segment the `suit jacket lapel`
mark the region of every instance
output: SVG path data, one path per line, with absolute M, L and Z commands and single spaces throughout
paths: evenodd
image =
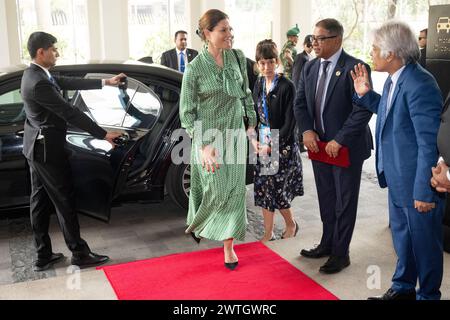
M 308 75 L 306 80 L 307 84 L 311 86 L 311 90 L 308 91 L 307 98 L 307 104 L 310 110 L 311 115 L 313 115 L 314 114 L 315 98 L 317 87 L 318 78 L 320 65 L 320 59 L 316 59 L 313 66 L 311 67 L 311 71 Z
M 193 60 L 192 56 L 193 58 L 193 54 L 191 50 L 187 49 L 186 51 L 187 53 L 187 57 L 188 63 L 192 61 Z
M 393 94 L 388 113 L 387 112 L 386 117 L 382 123 L 382 131 L 384 130 L 388 117 L 391 115 L 395 107 L 395 103 L 399 93 L 401 90 L 404 80 L 405 80 L 410 69 L 408 65 L 403 71 L 398 80 Z
M 178 58 L 176 49 L 173 49 L 170 54 L 171 54 L 171 59 L 173 64 L 173 68 L 177 70 L 179 69 L 178 62 Z

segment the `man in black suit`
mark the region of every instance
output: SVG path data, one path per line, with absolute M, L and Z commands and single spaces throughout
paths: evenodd
M 181 30 L 176 32 L 175 36 L 175 40 L 176 48 L 170 50 L 163 53 L 161 59 L 161 65 L 165 66 L 184 73 L 187 64 L 191 62 L 199 53 L 195 50 L 187 48 L 187 32 Z
M 450 193 L 450 174 L 449 170 L 450 160 L 450 99 L 450 92 L 444 104 L 443 112 L 441 118 L 441 124 L 438 135 L 438 143 L 439 151 L 442 156 L 437 167 L 433 169 L 433 177 L 431 181 L 432 186 L 436 188 L 440 192 L 445 192 Z
M 418 38 L 418 41 L 420 49 L 420 55 L 419 64 L 424 68 L 426 68 L 426 61 L 427 41 L 427 35 L 428 29 L 425 29 L 420 31 L 420 34 Z
M 314 50 L 317 58 L 307 63 L 303 68 L 298 86 L 294 108 L 295 117 L 305 145 L 310 151 L 315 153 L 319 152 L 317 141 L 327 142 L 326 153 L 331 157 L 336 158 L 343 146 L 349 147 L 351 164 L 349 168 L 338 167 L 313 160 L 313 166 L 323 228 L 322 238 L 319 246 L 310 250 L 302 250 L 301 255 L 308 258 L 318 258 L 330 256 L 327 262 L 320 268 L 320 272 L 328 274 L 336 273 L 350 265 L 349 247 L 355 225 L 363 162 L 370 157 L 373 146 L 372 137 L 368 124 L 371 118 L 371 113 L 353 104 L 354 87 L 350 71 L 361 61 L 347 54 L 342 48 L 342 43 L 344 30 L 340 22 L 334 19 L 325 19 L 317 23 L 312 37 Z
M 101 89 L 103 85 L 118 85 L 124 73 L 107 80 L 92 80 L 58 77 L 53 77 L 48 70 L 55 65 L 59 54 L 55 46 L 57 39 L 52 35 L 42 32 L 34 32 L 28 40 L 28 50 L 32 59 L 30 67 L 24 71 L 21 87 L 21 92 L 24 103 L 26 118 L 24 129 L 23 152 L 30 166 L 31 182 L 30 213 L 35 246 L 37 251 L 37 259 L 34 263 L 34 271 L 44 271 L 64 258 L 62 253 L 53 254 L 51 242 L 48 232 L 51 212 L 54 208 L 67 245 L 72 253 L 72 264 L 81 268 L 99 265 L 108 261 L 108 257 L 92 253 L 86 242 L 81 238 L 78 218 L 74 208 L 74 193 L 70 166 L 65 150 L 67 122 L 89 133 L 97 139 L 105 139 L 114 146 L 114 139 L 121 137 L 119 133 L 107 132 L 83 113 L 69 104 L 60 93 L 62 89 L 73 90 Z
M 437 167 L 433 169 L 433 177 L 431 181 L 431 185 L 436 188 L 438 192 L 447 193 L 447 199 L 443 222 L 444 239 L 443 243 L 445 252 L 450 253 L 450 172 L 449 168 L 450 164 L 450 92 L 446 100 L 441 118 L 441 124 L 438 135 L 438 145 L 440 153 L 442 156 Z
M 297 89 L 299 80 L 304 65 L 313 58 L 311 54 L 313 50 L 313 45 L 311 39 L 312 35 L 307 35 L 304 40 L 303 47 L 304 47 L 304 51 L 296 56 L 294 62 L 292 74 L 292 80 L 296 89 Z M 306 152 L 306 150 L 303 143 L 303 139 L 302 135 L 298 131 L 298 126 L 295 129 L 295 135 L 299 140 L 301 153 Z
M 303 47 L 304 47 L 304 51 L 296 56 L 294 62 L 293 70 L 292 75 L 292 80 L 294 84 L 297 88 L 300 77 L 301 72 L 305 64 L 312 59 L 312 58 L 311 54 L 313 50 L 313 46 L 312 41 L 311 39 L 312 35 L 307 35 L 304 40 Z

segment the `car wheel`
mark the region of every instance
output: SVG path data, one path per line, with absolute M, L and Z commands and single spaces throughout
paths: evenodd
M 189 197 L 191 176 L 190 165 L 184 164 L 180 165 L 176 165 L 172 164 L 169 169 L 166 178 L 166 188 L 170 197 L 177 205 L 186 210 L 188 209 L 189 205 Z

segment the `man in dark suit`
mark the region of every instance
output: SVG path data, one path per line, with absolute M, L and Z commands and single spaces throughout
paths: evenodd
M 304 40 L 303 47 L 304 47 L 304 51 L 295 57 L 293 69 L 292 74 L 292 80 L 296 89 L 297 89 L 302 69 L 305 64 L 313 58 L 311 54 L 313 50 L 313 45 L 311 39 L 312 35 L 307 35 Z M 306 152 L 306 150 L 303 143 L 303 139 L 302 135 L 298 131 L 298 126 L 295 129 L 295 135 L 299 140 L 301 153 Z
M 161 65 L 165 66 L 184 73 L 187 64 L 191 62 L 199 53 L 195 50 L 187 48 L 187 32 L 183 31 L 177 31 L 175 35 L 175 40 L 176 48 L 172 49 L 163 53 L 161 59 Z
M 436 188 L 438 192 L 447 193 L 447 199 L 443 222 L 444 239 L 443 243 L 444 251 L 450 253 L 450 172 L 449 168 L 450 164 L 450 92 L 446 100 L 441 118 L 441 123 L 438 135 L 438 145 L 439 151 L 442 156 L 440 159 L 437 167 L 433 169 L 433 176 L 431 181 L 431 185 Z
M 425 29 L 420 31 L 420 34 L 418 38 L 418 41 L 420 49 L 420 55 L 419 64 L 424 68 L 426 68 L 426 61 L 427 41 L 427 37 L 428 29 Z
M 446 100 L 441 118 L 441 123 L 438 135 L 438 143 L 439 151 L 442 156 L 437 167 L 433 169 L 433 177 L 431 181 L 432 186 L 436 188 L 440 192 L 445 192 L 450 193 L 450 173 L 449 171 L 450 159 L 450 98 L 450 92 Z
M 292 80 L 294 84 L 297 88 L 300 77 L 301 72 L 305 64 L 312 59 L 312 58 L 311 54 L 313 50 L 313 46 L 312 41 L 311 39 L 312 35 L 307 35 L 304 40 L 303 47 L 304 47 L 304 51 L 296 56 L 294 62 L 294 64 L 292 74 Z
M 430 185 L 431 169 L 438 161 L 437 139 L 442 108 L 442 96 L 436 81 L 433 76 L 417 63 L 420 55 L 414 33 L 406 23 L 391 20 L 375 30 L 371 54 L 375 71 L 389 73 L 381 96 L 371 89 L 370 78 L 363 65 L 357 65 L 353 74 L 355 85 L 355 103 L 377 114 L 376 144 L 377 148 L 377 173 L 380 186 L 389 189 L 389 219 L 394 247 L 398 258 L 391 286 L 384 295 L 368 298 L 372 300 L 431 300 L 440 299 L 441 295 L 440 289 L 443 273 L 443 258 L 442 235 L 443 199 Z M 417 282 L 420 286 L 416 292 Z
M 21 92 L 24 102 L 26 117 L 24 129 L 23 152 L 30 166 L 31 182 L 31 194 L 30 201 L 31 221 L 35 245 L 37 252 L 37 259 L 34 263 L 34 271 L 44 271 L 64 258 L 62 253 L 53 254 L 51 242 L 48 232 L 52 207 L 55 209 L 67 246 L 72 252 L 72 264 L 81 268 L 99 265 L 109 260 L 108 256 L 103 256 L 92 253 L 86 242 L 81 238 L 78 218 L 74 208 L 74 193 L 72 181 L 71 170 L 65 150 L 67 122 L 89 133 L 97 139 L 105 139 L 114 145 L 114 139 L 120 137 L 119 133 L 107 132 L 100 127 L 86 115 L 77 109 L 73 108 L 64 98 L 61 93 L 62 89 L 75 90 L 99 89 L 104 85 L 118 85 L 123 74 L 107 80 L 91 80 L 57 77 L 53 77 L 48 70 L 55 65 L 59 54 L 55 46 L 57 39 L 51 35 L 43 32 L 36 32 L 31 35 L 28 41 L 28 50 L 32 59 L 30 67 L 24 71 L 21 87 Z
M 372 138 L 368 123 L 373 115 L 369 112 L 354 105 L 352 101 L 354 90 L 350 72 L 361 61 L 347 54 L 342 48 L 342 43 L 344 30 L 340 22 L 334 19 L 326 19 L 317 23 L 312 37 L 314 50 L 317 58 L 307 63 L 303 68 L 298 86 L 294 108 L 297 124 L 303 136 L 303 141 L 308 150 L 315 153 L 319 152 L 317 141 L 327 142 L 326 153 L 333 158 L 338 157 L 341 148 L 345 146 L 349 148 L 351 164 L 349 168 L 338 167 L 313 160 L 313 166 L 320 207 L 320 212 L 323 225 L 323 234 L 319 246 L 310 250 L 302 250 L 301 255 L 308 258 L 319 258 L 330 256 L 327 262 L 320 268 L 320 272 L 328 274 L 339 272 L 350 265 L 349 247 L 355 225 L 363 162 L 370 157 L 373 146 Z

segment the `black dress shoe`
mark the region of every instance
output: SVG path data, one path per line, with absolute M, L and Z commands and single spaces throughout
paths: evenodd
M 33 269 L 36 272 L 41 272 L 47 270 L 53 265 L 61 261 L 65 258 L 63 254 L 61 253 L 53 253 L 50 258 L 46 259 L 39 259 L 34 262 Z
M 196 233 L 192 232 L 190 234 L 194 240 L 197 244 L 201 244 L 200 243 L 202 239 L 203 238 L 199 238 L 194 234 Z
M 99 255 L 91 252 L 91 253 L 85 255 L 79 256 L 73 256 L 71 260 L 72 265 L 78 266 L 80 269 L 92 267 L 96 266 L 101 265 L 109 261 L 109 257 L 107 256 Z
M 401 293 L 396 292 L 390 288 L 387 292 L 380 296 L 369 297 L 368 300 L 416 300 L 416 292 L 417 291 L 413 290 L 407 292 Z
M 319 270 L 321 273 L 330 274 L 338 273 L 339 272 L 350 265 L 350 260 L 349 256 L 334 256 L 332 255 L 328 260 Z
M 331 254 L 331 249 L 328 249 L 320 245 L 315 248 L 308 250 L 302 250 L 300 254 L 305 257 L 310 258 L 316 259 L 328 256 Z
M 226 262 L 224 263 L 226 268 L 232 271 L 235 270 L 238 265 L 238 262 L 230 263 L 226 263 Z

